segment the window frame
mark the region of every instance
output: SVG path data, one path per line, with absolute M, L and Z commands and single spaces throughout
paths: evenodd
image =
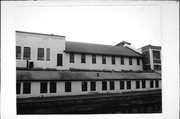
M 129 58 L 129 65 L 133 65 L 132 60 L 133 60 L 130 56 Z
M 110 87 L 108 88 L 111 90 L 115 90 L 115 82 L 114 81 L 110 81 L 109 84 Z
M 53 81 L 54 82 L 50 82 L 50 91 L 48 92 L 52 93 L 56 93 L 57 91 L 57 82 Z M 53 85 L 54 85 L 54 86 L 53 87 Z
M 92 64 L 96 64 L 96 55 L 94 53 L 92 56 Z
M 24 82 L 23 85 L 23 94 L 30 94 L 31 92 L 31 83 L 29 82 Z M 25 87 L 25 85 L 26 85 L 26 86 Z M 28 86 L 28 87 L 27 88 L 27 86 Z
M 124 57 L 120 57 L 121 65 L 124 65 Z
M 21 46 L 16 46 L 16 59 L 21 59 Z
M 31 58 L 31 47 L 24 47 L 23 52 L 23 60 L 30 60 Z
M 137 58 L 137 65 L 140 65 L 140 58 Z
M 136 81 L 136 89 L 140 89 L 140 81 L 138 81 L 140 80 Z
M 130 90 L 131 88 L 131 81 L 126 81 L 127 90 Z
M 74 53 L 70 53 L 69 56 L 69 61 L 70 63 L 74 63 Z
M 95 81 L 91 81 L 90 84 L 90 91 L 96 91 L 96 82 Z
M 65 92 L 71 92 L 72 85 L 70 81 L 66 81 L 65 84 Z
M 116 58 L 117 57 L 113 56 L 111 57 L 112 59 L 112 64 L 115 65 L 116 63 L 115 57 Z
M 16 84 L 16 94 L 21 94 L 21 84 L 22 83 L 18 82 Z
M 46 48 L 46 61 L 50 61 L 50 48 Z
M 86 54 L 81 54 L 81 63 L 86 63 Z
M 106 64 L 106 55 L 102 55 L 102 64 Z
M 41 94 L 48 93 L 48 82 L 40 82 L 40 92 Z
M 103 91 L 107 90 L 107 81 L 102 81 L 102 89 Z
M 38 48 L 37 53 L 37 60 L 44 60 L 44 48 Z
M 150 80 L 150 88 L 154 88 L 154 80 Z
M 141 83 L 142 83 L 142 87 L 143 89 L 146 88 L 146 80 L 142 80 Z
M 81 84 L 81 89 L 84 93 L 84 91 L 88 91 L 88 85 L 87 81 L 82 81 Z
M 120 81 L 120 90 L 126 89 L 125 88 L 125 81 Z

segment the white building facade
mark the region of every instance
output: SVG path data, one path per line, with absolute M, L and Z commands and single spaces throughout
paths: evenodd
M 46 34 L 34 33 L 18 31 L 16 31 L 16 56 L 17 66 L 15 67 L 22 68 L 28 68 L 26 67 L 35 68 L 41 68 L 46 69 L 46 68 L 62 70 L 77 69 L 100 70 L 113 70 L 117 71 L 128 70 L 132 70 L 136 71 L 138 70 L 142 70 L 142 55 L 135 52 L 126 47 L 120 46 L 114 46 L 102 45 L 94 44 L 80 43 L 65 41 L 65 36 L 50 35 Z

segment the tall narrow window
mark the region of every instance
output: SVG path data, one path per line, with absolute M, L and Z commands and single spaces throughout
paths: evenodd
M 146 88 L 146 82 L 144 81 L 142 81 L 142 88 Z
M 21 83 L 16 83 L 16 94 L 20 94 L 21 87 Z
M 124 65 L 124 57 L 121 57 L 121 65 Z
M 16 46 L 16 59 L 21 59 L 21 47 L 20 46 Z
M 50 93 L 56 93 L 56 82 L 50 82 Z
M 137 65 L 140 65 L 140 60 L 141 59 L 137 58 Z
M 155 84 L 156 88 L 160 87 L 159 86 L 159 81 L 157 80 L 156 79 Z
M 112 64 L 115 64 L 115 56 L 112 56 Z
M 87 91 L 87 83 L 88 82 L 84 81 L 82 83 L 82 91 Z
M 44 48 L 38 48 L 38 60 L 44 60 Z
M 47 82 L 41 82 L 40 85 L 40 93 L 47 93 Z
M 131 81 L 127 81 L 127 89 L 131 89 Z
M 96 55 L 92 55 L 92 63 L 95 64 L 96 64 Z
M 114 81 L 110 81 L 110 90 L 114 90 Z
M 46 60 L 49 61 L 50 61 L 50 48 L 47 48 L 46 51 Z
M 81 54 L 81 63 L 86 63 L 86 55 L 85 54 Z
M 74 53 L 70 53 L 70 63 L 74 63 Z
M 91 82 L 90 85 L 91 83 L 91 88 L 90 86 L 91 91 L 95 91 L 96 89 L 96 82 Z
M 140 81 L 136 81 L 136 89 L 139 89 L 140 87 Z
M 152 79 L 150 82 L 150 88 L 153 88 L 154 86 L 154 81 Z
M 30 60 L 30 47 L 24 47 L 24 51 L 23 58 L 25 60 Z
M 106 64 L 106 56 L 104 54 L 102 57 L 102 64 Z
M 65 82 L 65 92 L 71 92 L 71 82 Z
M 31 92 L 31 83 L 23 83 L 23 94 L 30 94 Z
M 107 81 L 103 81 L 102 84 L 102 90 L 107 90 Z
M 124 81 L 120 81 L 120 89 L 124 89 Z
M 63 61 L 63 57 L 62 54 L 57 54 L 57 66 L 62 66 Z
M 132 58 L 129 58 L 129 65 L 132 65 Z

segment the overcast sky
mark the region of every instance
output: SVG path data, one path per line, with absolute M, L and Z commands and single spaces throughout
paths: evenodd
M 45 7 L 35 7 L 16 7 L 15 12 L 15 29 L 17 30 L 30 32 L 45 33 L 50 34 L 61 35 L 66 36 L 66 41 L 86 42 L 91 43 L 111 45 L 115 45 L 121 41 L 125 41 L 130 42 L 132 47 L 138 48 L 149 44 L 161 46 L 161 17 L 160 6 L 67 6 Z

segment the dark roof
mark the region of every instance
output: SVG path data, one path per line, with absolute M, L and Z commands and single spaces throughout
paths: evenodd
M 86 80 L 114 80 L 135 80 L 155 79 L 161 79 L 161 77 L 159 74 L 152 72 L 144 72 L 140 73 L 128 72 L 89 72 L 71 71 L 26 71 L 21 70 L 17 71 L 17 80 L 24 81 L 33 81 L 54 80 L 60 81 L 77 80 L 81 80 L 79 81 Z
M 152 49 L 156 49 L 160 50 L 162 48 L 159 46 L 147 45 L 143 47 L 142 46 L 142 51 L 147 50 L 151 48 Z
M 66 37 L 61 35 L 48 34 L 38 33 L 30 32 L 20 31 L 16 31 L 16 33 L 20 33 L 31 34 L 40 35 L 51 36 L 62 37 Z
M 108 55 L 122 56 L 133 57 L 142 57 L 142 55 L 137 53 L 134 51 L 133 51 L 126 47 L 120 46 L 105 45 L 97 44 L 86 43 L 74 42 L 66 41 L 66 48 L 65 52 L 83 53 L 90 54 Z

